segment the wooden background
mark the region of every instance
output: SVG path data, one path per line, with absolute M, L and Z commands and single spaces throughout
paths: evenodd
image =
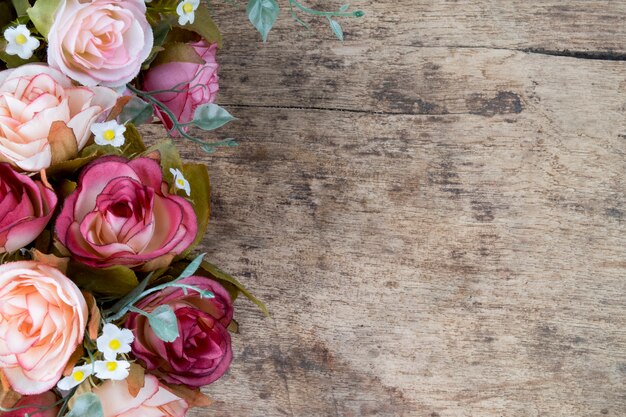
M 211 260 L 243 280 L 267 304 L 274 318 L 267 319 L 245 299 L 237 302 L 241 333 L 234 338 L 235 360 L 227 376 L 205 390 L 216 401 L 211 409 L 192 411 L 191 416 L 239 417 L 472 416 L 626 416 L 626 181 L 626 1 L 549 0 L 386 0 L 352 2 L 368 14 L 361 20 L 342 20 L 347 41 L 336 41 L 324 21 L 313 21 L 315 31 L 306 31 L 290 20 L 287 7 L 265 46 L 245 18 L 245 7 L 214 1 L 217 20 L 225 34 L 219 102 L 241 119 L 219 133 L 219 137 L 235 137 L 242 146 L 207 156 L 190 144 L 183 152 L 186 158 L 207 163 L 213 180 L 212 222 L 204 244 Z M 308 2 L 321 8 L 340 6 L 340 1 Z M 162 129 L 150 126 L 151 135 L 162 135 Z

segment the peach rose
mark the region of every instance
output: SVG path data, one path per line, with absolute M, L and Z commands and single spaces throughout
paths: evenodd
M 71 355 L 82 341 L 88 313 L 86 303 L 80 291 L 73 282 L 57 269 L 49 265 L 33 261 L 20 261 L 0 265 L 0 368 L 15 391 L 24 395 L 32 395 L 44 392 L 54 387 L 62 375 L 63 370 Z
M 78 150 L 83 148 L 91 135 L 90 126 L 115 104 L 118 95 L 114 90 L 103 87 L 75 87 L 70 80 L 59 71 L 40 64 L 27 64 L 14 69 L 0 72 L 0 162 L 8 162 L 26 171 L 38 171 L 50 166 L 53 159 L 57 159 L 49 139 L 50 129 L 54 121 L 63 121 L 73 132 Z
M 127 83 L 137 76 L 143 62 L 151 52 L 153 44 L 153 35 L 151 27 L 146 18 L 146 8 L 144 0 L 97 0 L 91 1 L 67 0 L 61 3 L 48 36 L 48 65 L 59 69 L 71 78 L 86 86 L 100 85 L 118 87 Z
M 144 387 L 139 392 L 136 397 L 131 396 L 129 392 L 126 380 L 117 381 L 107 380 L 93 391 L 100 399 L 103 406 L 104 417 L 136 417 L 140 416 L 169 417 L 184 417 L 189 407 L 187 402 L 175 395 L 165 387 L 159 384 L 158 379 L 151 375 L 146 375 Z

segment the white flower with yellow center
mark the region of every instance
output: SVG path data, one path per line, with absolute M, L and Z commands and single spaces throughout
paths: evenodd
M 176 188 L 184 190 L 186 192 L 187 196 L 190 196 L 191 191 L 189 182 L 186 180 L 182 172 L 178 169 L 170 168 L 170 172 L 174 177 L 174 183 L 176 187 Z
M 95 376 L 103 380 L 109 379 L 112 380 L 123 380 L 127 378 L 129 374 L 129 370 L 130 364 L 128 361 L 107 360 L 103 361 L 96 361 L 94 365 L 95 372 Z
M 31 35 L 31 33 L 25 25 L 21 24 L 16 27 L 9 27 L 4 32 L 4 37 L 7 42 L 5 52 L 10 55 L 17 55 L 22 59 L 26 60 L 31 58 L 33 56 L 33 52 L 40 46 L 40 41 Z
M 104 325 L 103 329 L 103 333 L 97 340 L 97 347 L 100 352 L 102 352 L 106 360 L 116 360 L 118 354 L 130 353 L 131 349 L 131 344 L 134 340 L 134 334 L 128 329 L 121 329 L 113 324 L 109 323 Z
M 178 23 L 182 26 L 188 23 L 193 24 L 195 19 L 195 12 L 199 6 L 201 0 L 182 0 L 178 5 L 176 10 L 179 17 Z
M 115 147 L 119 147 L 123 145 L 125 141 L 124 134 L 126 130 L 125 126 L 119 124 L 114 120 L 102 123 L 94 123 L 91 127 L 91 131 L 94 135 L 95 143 L 102 146 L 106 145 L 110 145 Z
M 92 374 L 93 367 L 91 363 L 83 366 L 73 367 L 72 374 L 62 379 L 57 383 L 57 387 L 62 390 L 66 391 L 80 384 Z

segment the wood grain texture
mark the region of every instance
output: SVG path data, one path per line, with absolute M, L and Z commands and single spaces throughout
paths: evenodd
M 626 181 L 626 62 L 617 59 L 584 59 L 527 52 L 538 49 L 552 51 L 625 52 L 625 3 L 612 1 L 526 2 L 398 0 L 354 3 L 370 13 L 368 20 L 344 22 L 348 41 L 342 44 L 319 32 L 317 37 L 293 28 L 287 17 L 261 46 L 240 11 L 221 5 L 215 11 L 227 37 L 222 55 L 222 91 L 219 100 L 241 119 L 219 133 L 237 138 L 242 146 L 207 156 L 192 146 L 183 146 L 184 158 L 207 163 L 212 179 L 212 223 L 203 244 L 211 260 L 240 278 L 269 306 L 274 318 L 266 319 L 250 302 L 237 301 L 241 334 L 234 336 L 235 360 L 228 375 L 205 390 L 216 401 L 211 409 L 192 411 L 191 416 L 245 417 L 390 416 L 626 416 Z M 143 129 L 152 139 L 163 135 L 159 126 Z

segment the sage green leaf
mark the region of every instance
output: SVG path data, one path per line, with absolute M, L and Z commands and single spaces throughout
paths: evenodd
M 87 392 L 76 397 L 71 411 L 66 414 L 65 417 L 104 417 L 103 408 L 101 402 L 98 396 L 90 392 Z
M 250 21 L 262 36 L 264 42 L 267 42 L 268 36 L 269 33 L 277 19 L 280 11 L 280 8 L 276 0 L 249 0 L 247 7 L 247 14 Z
M 150 313 L 147 313 L 147 318 L 152 329 L 157 337 L 166 342 L 172 342 L 179 337 L 178 320 L 172 308 L 168 305 L 161 305 Z
M 125 106 L 118 118 L 122 124 L 131 123 L 138 126 L 152 121 L 154 110 L 153 106 L 145 101 L 137 97 L 133 97 Z
M 269 317 L 270 315 L 268 310 L 264 303 L 254 296 L 235 278 L 219 269 L 218 267 L 204 260 L 201 264 L 201 268 L 205 271 L 209 273 L 211 276 L 219 281 L 223 281 L 230 284 L 235 286 L 244 296 L 254 303 Z
M 349 9 L 350 5 L 349 4 L 345 4 L 340 7 L 339 12 L 345 12 Z
M 194 12 L 195 16 L 194 23 L 185 25 L 183 28 L 188 29 L 200 35 L 209 43 L 216 43 L 220 49 L 222 45 L 222 36 L 217 26 L 213 20 L 208 9 L 202 4 Z
M 206 254 L 204 253 L 199 255 L 192 261 L 192 262 L 187 265 L 178 278 L 183 279 L 189 277 L 195 274 L 201 264 L 203 259 Z
M 37 0 L 34 5 L 27 10 L 27 13 L 35 27 L 39 32 L 42 35 L 47 38 L 50 29 L 54 21 L 55 14 L 62 0 Z
M 208 103 L 198 107 L 194 114 L 194 118 L 191 123 L 204 130 L 210 131 L 218 128 L 235 119 L 229 112 L 216 104 L 212 103 Z
M 339 23 L 336 21 L 329 18 L 330 27 L 337 38 L 342 41 L 344 40 L 344 35 L 341 27 Z

